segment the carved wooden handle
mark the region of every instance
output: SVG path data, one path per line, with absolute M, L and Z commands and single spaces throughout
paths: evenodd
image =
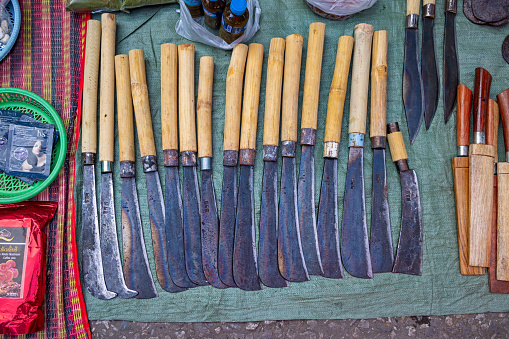
M 460 84 L 457 88 L 457 146 L 468 146 L 470 143 L 470 127 L 471 113 L 472 97 L 472 93 L 470 89 L 464 85 Z
M 198 155 L 200 158 L 205 157 L 212 157 L 213 152 L 212 147 L 212 101 L 213 85 L 214 63 L 214 58 L 209 56 L 200 57 L 199 82 L 198 88 L 197 111 L 198 139 Z
M 161 117 L 162 139 L 163 150 L 178 150 L 178 79 L 178 54 L 177 45 L 169 43 L 161 44 Z
M 178 46 L 179 72 L 179 128 L 180 152 L 189 151 L 197 152 L 196 127 L 195 102 L 194 89 L 194 62 L 195 46 L 192 44 L 182 44 Z
M 485 132 L 485 119 L 487 110 L 491 84 L 492 78 L 491 74 L 486 70 L 482 68 L 476 68 L 475 72 L 474 95 L 474 124 L 473 129 L 474 133 L 479 132 Z
M 133 109 L 129 69 L 129 59 L 128 55 L 116 55 L 115 60 L 116 86 L 117 90 L 117 115 L 119 139 L 119 157 L 120 161 L 135 161 L 134 134 Z
M 386 137 L 386 118 L 387 96 L 387 64 L 388 42 L 388 31 L 374 31 L 373 40 L 372 62 L 371 75 L 371 108 L 370 112 L 371 116 L 370 123 L 370 137 Z

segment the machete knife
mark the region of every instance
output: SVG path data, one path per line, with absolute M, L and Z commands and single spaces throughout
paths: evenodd
M 457 87 L 459 84 L 459 75 L 458 56 L 456 40 L 456 25 L 455 21 L 457 9 L 457 0 L 445 0 L 445 18 L 443 51 L 443 93 L 444 111 L 445 123 L 447 123 L 451 115 L 456 103 Z
M 422 10 L 423 14 L 423 28 L 422 37 L 421 60 L 422 60 L 421 71 L 423 86 L 424 114 L 426 129 L 427 131 L 430 127 L 433 119 L 435 115 L 438 104 L 439 94 L 439 88 L 438 71 L 435 46 L 434 22 L 435 18 L 435 0 L 423 0 L 423 6 Z

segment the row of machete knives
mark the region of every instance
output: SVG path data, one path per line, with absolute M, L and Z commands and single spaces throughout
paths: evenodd
M 333 278 L 343 278 L 342 261 L 348 272 L 357 277 L 371 278 L 373 272 L 395 272 L 420 275 L 422 262 L 422 219 L 417 179 L 414 171 L 409 168 L 403 138 L 397 123 L 386 125 L 387 51 L 387 31 L 378 31 L 373 34 L 373 26 L 361 23 L 355 27 L 354 37 L 344 36 L 339 39 L 335 70 L 329 96 L 325 135 L 324 172 L 317 218 L 315 214 L 314 189 L 314 149 L 317 121 L 319 89 L 325 29 L 323 22 L 310 24 L 302 110 L 301 140 L 302 152 L 298 186 L 295 166 L 299 88 L 303 38 L 296 34 L 271 40 L 268 60 L 263 143 L 264 169 L 257 256 L 256 243 L 253 178 L 259 98 L 263 60 L 263 45 L 255 43 L 234 46 L 226 81 L 226 92 L 223 157 L 224 168 L 220 219 L 217 212 L 211 169 L 212 152 L 211 117 L 214 60 L 210 57 L 201 57 L 196 114 L 194 99 L 194 44 L 161 44 L 161 114 L 165 172 L 165 199 L 159 180 L 149 103 L 143 50 L 131 50 L 128 55 L 114 55 L 115 16 L 104 13 L 101 21 L 88 21 L 83 104 L 83 157 L 84 161 L 82 242 L 84 283 L 88 291 L 97 298 L 151 298 L 157 296 L 145 248 L 135 182 L 134 129 L 132 115 L 134 111 L 143 167 L 146 177 L 149 213 L 157 278 L 162 288 L 169 292 L 178 292 L 197 286 L 210 284 L 217 288 L 238 287 L 245 290 L 261 290 L 261 283 L 270 287 L 286 287 L 289 281 L 307 281 L 312 274 Z M 342 118 L 352 52 L 353 56 L 349 136 L 350 151 L 344 200 L 341 247 L 339 243 L 337 184 L 337 164 Z M 402 224 L 396 259 L 394 260 L 387 196 L 385 157 L 386 135 L 401 178 L 402 192 Z M 105 119 L 113 117 L 114 79 L 116 73 L 119 138 L 119 152 L 122 183 L 123 275 L 116 232 L 111 171 L 113 156 L 113 129 Z M 371 139 L 374 152 L 373 201 L 370 250 L 367 233 L 363 171 L 363 144 L 366 127 L 367 103 L 372 45 L 373 49 L 371 116 Z M 94 175 L 97 92 L 99 49 L 101 49 L 100 157 L 102 170 L 99 224 L 97 216 Z M 280 119 L 282 165 L 280 194 L 278 207 L 277 164 Z M 179 145 L 183 172 L 181 191 L 179 173 Z M 197 174 L 197 154 L 200 159 L 201 190 Z M 111 157 L 102 152 L 111 146 Z M 240 177 L 237 181 L 237 164 L 240 163 Z M 102 136 L 109 131 L 111 140 Z

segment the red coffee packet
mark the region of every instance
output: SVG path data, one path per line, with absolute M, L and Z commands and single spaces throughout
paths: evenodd
M 44 227 L 54 216 L 57 206 L 56 202 L 27 202 L 0 205 L 0 334 L 26 334 L 42 330 L 44 323 L 44 310 L 42 306 L 44 301 L 46 276 L 46 235 L 43 231 Z

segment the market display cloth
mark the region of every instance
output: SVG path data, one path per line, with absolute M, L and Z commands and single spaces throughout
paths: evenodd
M 410 167 L 416 170 L 419 181 L 422 203 L 424 234 L 424 259 L 422 276 L 384 273 L 367 280 L 352 277 L 345 272 L 345 279 L 335 280 L 312 275 L 310 282 L 292 283 L 287 288 L 275 289 L 264 287 L 263 291 L 248 292 L 233 288 L 221 290 L 209 286 L 195 288 L 176 294 L 166 293 L 156 282 L 159 298 L 145 300 L 129 299 L 98 300 L 84 291 L 89 319 L 118 319 L 151 322 L 251 321 L 273 319 L 366 318 L 386 316 L 458 314 L 492 311 L 509 311 L 509 295 L 489 294 L 488 276 L 460 276 L 451 160 L 456 154 L 456 114 L 445 126 L 441 92 L 437 113 L 429 132 L 423 125 L 414 145 L 410 146 L 402 99 L 402 79 L 406 9 L 405 1 L 380 0 L 371 8 L 345 21 L 329 21 L 314 14 L 303 0 L 265 0 L 260 2 L 262 8 L 261 29 L 250 42 L 258 42 L 265 46 L 258 126 L 256 160 L 254 169 L 256 225 L 259 221 L 263 163 L 262 148 L 266 71 L 270 39 L 296 33 L 304 36 L 304 42 L 299 103 L 301 108 L 309 24 L 315 21 L 326 22 L 316 149 L 316 202 L 317 206 L 322 177 L 324 129 L 329 88 L 332 80 L 338 39 L 341 35 L 353 35 L 355 24 L 366 22 L 374 25 L 375 30 L 389 30 L 387 121 L 400 123 L 408 151 Z M 179 16 L 177 4 L 133 10 L 131 14 L 117 14 L 117 54 L 128 53 L 130 49 L 139 48 L 145 52 L 148 87 L 161 182 L 164 186 L 160 112 L 160 45 L 169 42 L 180 44 L 190 42 L 175 34 L 174 27 Z M 457 17 L 458 48 L 462 83 L 473 89 L 475 67 L 484 66 L 493 76 L 491 99 L 509 86 L 509 65 L 502 59 L 501 48 L 508 26 L 499 28 L 474 25 L 464 17 L 460 1 Z M 209 55 L 215 57 L 213 104 L 213 174 L 218 207 L 220 203 L 223 167 L 222 158 L 226 75 L 231 53 L 196 43 L 196 88 L 198 83 L 199 57 Z M 399 176 L 387 150 L 388 189 L 394 248 L 396 248 L 400 230 L 401 196 Z M 145 241 L 153 275 L 155 275 L 145 182 L 136 139 L 137 161 L 137 184 Z M 338 164 L 338 195 L 341 219 L 348 152 L 347 145 L 350 92 L 347 92 Z M 367 137 L 364 154 L 367 219 L 370 226 L 372 153 Z M 444 11 L 442 2 L 437 8 L 435 31 L 439 70 L 442 75 L 442 49 L 444 25 Z M 81 238 L 82 163 L 78 151 L 76 171 L 77 239 Z M 121 242 L 121 182 L 117 155 L 114 168 L 117 228 Z M 297 147 L 297 163 L 300 159 L 300 147 Z M 118 133 L 116 129 L 116 150 L 118 150 Z
M 74 190 L 73 176 L 69 171 L 74 167 L 75 151 L 73 136 L 75 132 L 75 121 L 78 104 L 80 77 L 80 67 L 84 42 L 83 32 L 86 16 L 64 12 L 64 1 L 21 0 L 20 4 L 22 19 L 21 27 L 16 43 L 8 56 L 0 62 L 0 87 L 17 87 L 32 91 L 45 99 L 56 109 L 68 130 L 69 145 L 66 163 L 53 183 L 34 199 L 43 201 L 48 200 L 59 202 L 56 214 L 45 230 L 48 237 L 47 270 L 47 279 L 45 303 L 45 330 L 24 337 L 28 338 L 65 338 L 69 337 L 84 338 L 90 333 L 78 275 L 78 267 L 72 223 L 74 208 L 71 204 Z

